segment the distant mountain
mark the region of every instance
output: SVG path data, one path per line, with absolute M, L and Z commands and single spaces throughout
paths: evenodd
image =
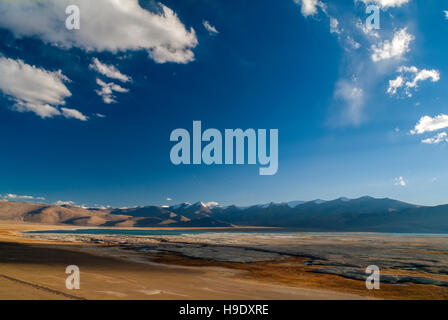
M 292 208 L 293 208 L 306 202 L 304 201 L 289 201 L 291 202 L 287 202 L 287 205 Z
M 113 209 L 110 213 L 114 215 L 124 215 L 133 217 L 136 221 L 134 226 L 138 227 L 151 226 L 189 227 L 231 227 L 229 223 L 216 220 L 217 219 L 210 217 L 211 211 L 202 201 L 194 204 L 184 203 L 176 206 L 170 207 L 153 206 L 139 207 L 127 209 Z
M 179 206 L 174 206 L 167 208 L 171 211 L 179 214 L 193 220 L 195 219 L 202 218 L 209 218 L 212 213 L 212 209 L 215 207 L 210 207 L 205 204 L 206 203 L 200 202 L 198 202 L 193 204 L 185 203 Z
M 430 207 L 411 204 L 387 198 L 379 199 L 365 196 L 357 199 L 340 198 L 329 201 L 320 200 L 308 201 L 296 201 L 280 203 L 269 203 L 243 207 L 234 205 L 223 207 L 202 202 L 192 204 L 184 203 L 172 206 L 151 206 L 120 209 L 87 209 L 74 206 L 59 206 L 33 203 L 0 201 L 0 220 L 15 220 L 35 222 L 50 224 L 66 224 L 84 226 L 143 227 L 216 227 L 249 226 L 293 228 L 304 231 L 333 231 L 434 233 L 448 233 L 448 205 Z
M 0 201 L 0 220 L 20 221 L 41 223 L 50 224 L 69 224 L 83 226 L 95 226 L 102 225 L 106 223 L 118 222 L 127 218 L 123 216 L 112 216 L 105 210 L 88 210 L 78 207 L 65 205 L 59 206 L 54 205 L 20 202 L 16 202 Z
M 364 197 L 355 199 L 340 198 L 332 201 L 314 200 L 291 206 L 287 203 L 272 203 L 267 206 L 252 206 L 245 209 L 241 209 L 237 207 L 217 208 L 213 209 L 213 217 L 217 219 L 239 225 L 282 227 L 299 228 L 309 230 L 328 230 L 341 231 L 351 229 L 355 230 L 360 226 L 357 221 L 364 221 L 363 216 L 372 214 L 383 215 L 385 219 L 391 214 L 406 209 L 417 208 L 417 206 L 391 199 L 377 199 L 370 197 Z M 366 228 L 363 224 L 362 228 Z
M 409 208 L 389 214 L 380 213 L 368 215 L 360 217 L 348 230 L 361 229 L 365 231 L 396 232 L 413 233 L 448 233 L 448 205 L 439 205 L 441 206 L 429 207 L 425 207 L 425 206 Z
M 0 201 L 0 220 L 7 221 L 17 221 L 32 222 L 48 224 L 64 224 L 80 226 L 98 226 L 121 227 L 231 227 L 231 224 L 219 221 L 211 217 L 198 215 L 192 219 L 186 217 L 175 213 L 162 207 L 153 206 L 124 209 L 87 209 L 79 207 L 66 205 L 61 206 L 33 203 Z

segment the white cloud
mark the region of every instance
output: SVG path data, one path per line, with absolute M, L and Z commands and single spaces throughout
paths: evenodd
M 355 40 L 353 36 L 342 27 L 339 20 L 335 17 L 329 14 L 328 9 L 326 4 L 320 1 L 316 0 L 294 0 L 295 3 L 301 6 L 301 10 L 302 14 L 306 17 L 314 15 L 318 13 L 319 8 L 329 20 L 330 33 L 336 34 L 340 42 L 343 46 L 346 51 L 355 50 L 360 48 L 361 44 Z
M 155 13 L 146 10 L 141 7 L 138 0 L 47 0 L 45 1 L 0 1 L 0 10 L 2 17 L 0 27 L 11 30 L 16 37 L 37 37 L 48 43 L 67 48 L 78 47 L 87 51 L 108 51 L 112 52 L 132 50 L 146 50 L 152 59 L 159 63 L 171 62 L 182 63 L 187 63 L 194 60 L 194 54 L 192 50 L 198 43 L 194 29 L 187 30 L 174 11 L 162 4 L 158 5 L 159 12 Z M 79 30 L 73 31 L 65 29 L 65 10 L 68 5 L 78 5 L 81 9 L 81 24 Z
M 63 107 L 62 109 L 61 107 L 62 116 L 64 116 L 66 118 L 72 118 L 77 119 L 83 121 L 87 121 L 88 119 L 88 117 L 84 115 L 80 112 L 77 110 Z
M 439 115 L 433 118 L 429 116 L 426 116 L 422 117 L 419 121 L 415 126 L 415 127 L 410 133 L 414 135 L 415 134 L 422 134 L 427 132 L 431 132 L 443 129 L 448 127 L 448 115 L 442 114 Z
M 339 22 L 336 18 L 332 17 L 330 17 L 330 32 L 333 33 L 340 34 L 341 32 L 341 30 L 339 28 Z
M 318 7 L 319 7 L 324 10 L 325 10 L 326 5 L 321 2 L 317 0 L 294 0 L 295 3 L 301 6 L 301 11 L 302 15 L 306 17 L 314 15 L 318 12 Z
M 347 37 L 347 40 L 350 45 L 355 49 L 359 49 L 361 46 L 361 44 L 357 42 L 352 38 L 351 37 Z
M 108 65 L 104 64 L 101 62 L 96 58 L 94 58 L 89 66 L 90 69 L 92 69 L 109 78 L 118 80 L 124 82 L 128 82 L 132 79 L 128 76 L 123 74 L 112 65 Z
M 411 0 L 359 0 L 357 1 L 361 1 L 367 5 L 370 4 L 375 4 L 379 6 L 384 9 L 387 9 L 393 7 L 399 7 L 409 2 Z
M 50 118 L 61 114 L 56 106 L 65 105 L 65 98 L 70 97 L 71 93 L 64 84 L 64 81 L 70 81 L 59 71 L 51 72 L 44 69 L 29 65 L 20 60 L 15 60 L 8 58 L 0 57 L 0 90 L 15 102 L 14 107 L 15 111 L 24 112 L 31 111 L 43 118 Z
M 410 50 L 409 46 L 412 40 L 414 40 L 414 36 L 407 32 L 407 28 L 403 28 L 395 32 L 392 41 L 386 40 L 382 42 L 378 45 L 372 45 L 373 53 L 371 57 L 374 62 L 378 62 L 384 60 L 395 58 L 400 58 L 406 53 Z
M 167 196 L 166 201 L 172 201 L 173 199 L 169 197 L 168 198 Z
M 351 47 L 349 48 L 355 49 L 359 49 L 361 46 L 361 44 L 353 39 L 351 36 L 347 36 L 346 39 L 347 44 Z
M 28 195 L 22 195 L 12 194 L 11 193 L 1 196 L 4 200 L 45 200 L 45 198 L 43 197 L 36 197 Z
M 426 139 L 422 140 L 422 143 L 427 144 L 437 144 L 443 142 L 448 142 L 448 134 L 445 132 L 441 132 L 434 136 Z
M 105 205 L 94 205 L 94 207 L 93 208 L 101 210 L 106 210 L 111 208 L 111 206 L 109 205 L 103 206 Z M 84 207 L 85 209 L 85 206 Z
M 431 70 L 423 69 L 417 73 L 412 81 L 406 83 L 407 87 L 414 88 L 418 86 L 418 82 L 428 80 L 428 78 L 432 82 L 436 82 L 440 80 L 440 75 L 439 71 L 435 70 Z
M 58 200 L 60 201 L 56 201 L 54 204 L 59 206 L 66 205 L 73 206 L 76 204 L 72 201 L 64 201 Z
M 363 110 L 365 102 L 365 97 L 363 89 L 359 87 L 352 83 L 345 81 L 341 81 L 337 84 L 337 88 L 335 93 L 335 97 L 342 100 L 345 104 L 344 113 L 344 122 L 357 125 L 361 123 L 363 119 Z
M 445 17 L 447 20 L 448 18 L 448 10 L 446 10 L 444 11 Z
M 95 117 L 96 116 L 100 118 L 106 118 L 106 116 L 100 113 L 95 113 Z
M 389 80 L 389 87 L 387 91 L 389 94 L 393 95 L 397 93 L 398 88 L 402 87 L 404 83 L 404 79 L 402 76 L 398 76 L 395 80 Z
M 380 38 L 380 37 L 377 31 L 376 32 L 374 28 L 371 28 L 367 27 L 365 23 L 360 19 L 359 18 L 356 24 L 356 27 L 362 31 L 364 35 L 371 36 L 376 38 Z
M 395 182 L 393 183 L 397 186 L 400 186 L 405 187 L 407 184 L 403 177 L 401 176 L 396 178 L 395 177 Z
M 408 97 L 412 97 L 412 93 L 411 89 L 415 89 L 418 88 L 418 83 L 422 81 L 429 80 L 432 82 L 436 82 L 440 80 L 440 72 L 434 69 L 430 70 L 425 69 L 421 70 L 414 66 L 400 66 L 397 71 L 401 73 L 395 80 L 389 80 L 389 87 L 387 91 L 389 94 L 393 95 L 397 94 L 398 88 L 404 87 L 405 93 Z
M 416 73 L 420 70 L 417 67 L 413 66 L 407 67 L 409 66 L 400 66 L 397 70 L 397 72 L 404 73 Z
M 33 112 L 42 118 L 51 118 L 53 117 L 61 114 L 59 110 L 56 108 L 50 105 L 46 104 L 36 104 L 28 102 L 26 103 L 21 102 L 23 101 L 18 101 L 14 106 L 14 110 L 20 112 Z
M 98 78 L 97 77 L 96 82 L 101 88 L 101 90 L 96 90 L 97 94 L 102 97 L 104 103 L 109 104 L 118 102 L 115 99 L 114 92 L 123 93 L 125 93 L 129 91 L 129 90 L 118 85 L 112 82 L 108 83 L 106 83 L 100 79 Z
M 210 33 L 208 34 L 215 35 L 219 33 L 219 32 L 216 28 L 216 27 L 210 24 L 209 21 L 204 20 L 203 23 L 202 21 L 204 28 Z

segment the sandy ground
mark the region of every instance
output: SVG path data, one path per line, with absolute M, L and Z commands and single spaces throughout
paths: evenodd
M 75 229 L 70 226 L 53 226 L 15 223 L 0 223 L 0 299 L 448 299 L 448 237 L 407 236 L 376 234 L 304 234 L 282 235 L 241 233 L 232 235 L 215 233 L 166 236 L 54 235 L 36 234 L 23 235 L 23 231 L 40 230 Z M 365 267 L 371 264 L 379 265 L 381 269 L 381 290 L 367 290 L 365 286 Z M 69 265 L 78 265 L 81 271 L 81 290 L 69 290 L 65 288 L 65 268 Z
M 203 265 L 198 265 L 196 260 L 173 255 L 155 256 L 156 260 L 150 259 L 145 255 L 112 247 L 78 244 L 69 244 L 65 242 L 43 241 L 21 238 L 20 232 L 26 230 L 42 230 L 71 228 L 62 226 L 49 226 L 29 224 L 20 224 L 14 223 L 0 223 L 0 299 L 365 299 L 362 295 L 333 291 L 292 286 L 270 279 L 260 279 L 256 277 L 248 276 L 251 272 L 231 265 L 208 264 L 205 260 Z M 68 290 L 65 286 L 66 275 L 65 268 L 69 265 L 78 265 L 81 271 L 81 290 Z

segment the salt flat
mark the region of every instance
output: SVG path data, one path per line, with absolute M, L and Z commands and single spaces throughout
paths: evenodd
M 312 233 L 308 234 L 255 233 L 211 233 L 164 236 L 94 235 L 68 234 L 24 234 L 20 230 L 33 230 L 33 227 L 15 227 L 14 231 L 6 236 L 0 237 L 0 241 L 10 241 L 1 252 L 12 252 L 12 245 L 27 245 L 15 250 L 16 256 L 0 259 L 0 274 L 11 273 L 22 280 L 45 284 L 53 289 L 57 280 L 57 289 L 64 293 L 64 264 L 77 264 L 86 275 L 81 292 L 83 298 L 132 299 L 295 299 L 346 299 L 379 298 L 405 299 L 412 298 L 448 299 L 448 272 L 447 268 L 448 238 L 443 236 L 415 236 L 359 233 L 355 234 Z M 381 290 L 367 290 L 365 286 L 365 268 L 373 263 L 381 269 Z M 60 274 L 47 277 L 44 281 L 32 275 L 56 271 Z M 55 260 L 55 250 L 65 257 L 63 261 Z M 29 252 L 25 257 L 35 257 L 28 262 L 21 251 Z M 0 292 L 0 296 L 4 298 L 6 293 Z M 8 229 L 3 224 L 0 229 Z

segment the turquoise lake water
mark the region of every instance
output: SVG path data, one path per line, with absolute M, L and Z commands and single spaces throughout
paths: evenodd
M 245 233 L 268 234 L 293 234 L 322 235 L 352 235 L 379 234 L 386 235 L 409 236 L 439 236 L 448 237 L 448 234 L 415 233 L 375 233 L 371 232 L 367 233 L 353 232 L 307 232 L 290 229 L 212 229 L 188 230 L 185 229 L 167 230 L 117 229 L 75 229 L 71 230 L 55 230 L 33 231 L 27 233 L 42 234 L 77 234 L 100 235 L 124 235 L 147 236 L 183 235 L 188 234 L 224 233 Z
M 286 230 L 277 230 L 273 231 L 273 229 L 246 229 L 242 230 L 240 229 L 236 230 L 228 229 L 206 229 L 194 230 L 186 229 L 166 230 L 162 230 L 120 229 L 76 229 L 72 230 L 58 230 L 36 231 L 31 231 L 27 233 L 33 233 L 42 234 L 46 233 L 59 234 L 79 234 L 102 235 L 137 235 L 141 236 L 164 235 L 174 235 L 193 234 L 216 233 L 286 233 Z

